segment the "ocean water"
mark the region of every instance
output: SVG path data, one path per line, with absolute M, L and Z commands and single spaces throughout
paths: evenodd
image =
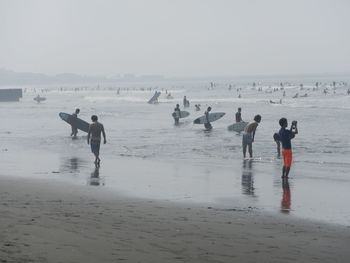
M 348 87 L 344 85 L 335 88 L 325 85 L 315 90 L 313 86 L 304 86 L 302 90 L 297 84 L 285 87 L 286 97 L 281 90 L 274 91 L 278 86 L 259 85 L 255 87 L 238 83 L 229 90 L 229 83 L 219 82 L 212 89 L 207 82 L 179 82 L 129 83 L 98 85 L 36 87 L 30 86 L 24 87 L 24 98 L 19 102 L 0 103 L 1 135 L 0 153 L 1 163 L 0 175 L 23 177 L 48 178 L 54 180 L 61 180 L 111 194 L 116 193 L 132 197 L 165 200 L 172 202 L 195 203 L 218 209 L 236 209 L 245 208 L 256 209 L 335 224 L 350 225 L 350 208 L 347 201 L 350 197 L 350 141 L 348 133 L 350 129 L 350 96 L 346 95 Z M 70 136 L 70 126 L 59 118 L 58 112 L 72 113 L 77 106 L 81 109 L 80 118 L 89 121 L 92 114 L 96 114 L 105 127 L 107 135 L 107 144 L 101 146 L 101 168 L 95 169 L 92 155 L 86 141 L 86 134 L 80 131 L 74 141 Z M 293 161 L 289 181 L 281 180 L 282 159 L 277 157 L 273 133 L 279 130 L 278 120 L 282 117 L 298 121 L 299 133 L 293 141 Z M 256 113 L 262 116 L 253 146 L 254 160 L 243 160 L 240 134 L 228 131 L 226 127 L 234 122 L 234 115 L 238 107 L 242 107 L 242 118 L 246 121 L 251 121 Z M 223 118 L 213 123 L 213 131 L 205 131 L 203 125 L 193 125 L 193 119 L 202 116 L 207 106 L 212 106 L 212 112 L 227 112 Z M 171 114 L 177 102 L 182 108 L 182 98 L 186 95 L 191 104 L 189 117 L 182 119 L 179 126 L 175 126 Z M 147 104 L 148 99 L 154 94 L 155 90 L 162 91 L 158 105 Z M 39 94 L 48 99 L 38 104 L 32 99 Z M 201 111 L 195 111 L 194 104 L 201 104 Z M 166 91 L 171 93 L 174 99 L 166 99 Z M 271 104 L 270 100 L 277 102 L 282 98 L 282 104 Z M 325 88 L 329 89 L 327 96 L 322 92 Z M 291 98 L 298 92 L 299 98 Z M 307 97 L 299 97 L 307 92 Z

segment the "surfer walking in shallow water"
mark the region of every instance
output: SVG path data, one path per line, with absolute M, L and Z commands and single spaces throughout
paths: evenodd
M 238 110 L 235 115 L 236 121 L 236 123 L 238 123 L 242 121 L 241 113 L 241 109 L 239 106 Z
M 212 128 L 212 126 L 209 120 L 209 114 L 211 110 L 211 107 L 208 107 L 204 114 L 205 115 L 205 119 L 204 126 L 206 129 L 207 130 L 211 130 Z
M 181 111 L 179 105 L 180 104 L 176 104 L 176 106 L 174 110 L 175 115 L 174 119 L 175 121 L 175 125 L 178 125 L 179 123 L 179 118 L 181 118 Z
M 101 140 L 101 133 L 102 133 L 104 140 L 104 144 L 106 144 L 106 136 L 103 124 L 102 124 L 98 122 L 98 118 L 96 115 L 92 115 L 91 119 L 93 123 L 89 126 L 88 134 L 87 139 L 87 143 L 91 145 L 91 150 L 95 157 L 95 159 L 94 163 L 96 167 L 100 167 L 100 160 L 99 155 Z
M 76 127 L 73 125 L 71 125 L 72 130 L 71 135 L 74 139 L 77 135 L 78 131 L 77 127 Z M 78 117 L 78 113 L 79 115 L 80 110 L 78 107 L 73 114 L 72 113 L 73 118 L 77 119 Z

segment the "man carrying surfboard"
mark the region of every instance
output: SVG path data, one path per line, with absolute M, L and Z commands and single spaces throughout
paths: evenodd
M 178 125 L 179 123 L 179 118 L 181 118 L 181 111 L 179 107 L 179 104 L 176 104 L 176 106 L 174 110 L 175 115 L 174 119 L 175 121 L 175 125 Z
M 78 132 L 77 126 L 76 128 L 74 125 L 71 125 L 72 130 L 71 135 L 71 136 L 76 137 Z M 78 118 L 78 113 L 79 115 L 80 109 L 78 108 L 74 111 L 76 112 L 71 115 L 75 118 Z
M 242 137 L 243 155 L 245 159 L 246 157 L 246 153 L 247 147 L 248 145 L 248 149 L 250 157 L 251 158 L 253 157 L 252 144 L 254 141 L 256 129 L 258 125 L 261 121 L 261 117 L 260 115 L 256 115 L 254 118 L 254 120 L 248 123 L 244 130 L 243 139 Z
M 239 107 L 237 112 L 236 113 L 235 117 L 236 119 L 236 123 L 238 123 L 242 121 L 241 112 L 241 108 Z
M 99 154 L 101 139 L 101 132 L 104 138 L 104 144 L 106 144 L 106 136 L 103 124 L 102 124 L 98 122 L 98 118 L 96 115 L 92 115 L 91 119 L 93 123 L 89 126 L 88 134 L 87 139 L 87 143 L 90 144 L 92 153 L 95 155 L 95 160 L 94 162 L 96 167 L 100 167 L 100 161 Z M 91 136 L 91 141 L 90 139 Z
M 212 129 L 212 126 L 209 120 L 209 114 L 211 110 L 211 107 L 208 107 L 204 114 L 205 116 L 206 121 L 204 123 L 204 127 L 208 130 Z

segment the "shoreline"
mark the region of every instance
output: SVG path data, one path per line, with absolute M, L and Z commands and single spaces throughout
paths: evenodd
M 115 193 L 125 199 L 130 199 L 170 201 L 180 206 L 190 204 L 194 206 L 212 207 L 224 210 L 250 206 L 271 214 L 280 215 L 285 210 L 292 216 L 302 220 L 317 221 L 335 225 L 350 226 L 346 201 L 348 194 L 349 182 L 345 181 L 341 183 L 328 177 L 328 170 L 323 171 L 314 177 L 312 173 L 315 166 L 308 167 L 297 162 L 293 167 L 293 173 L 286 186 L 281 178 L 278 161 L 260 160 L 247 161 L 234 159 L 224 166 L 220 164 L 214 165 L 205 165 L 198 163 L 191 164 L 187 162 L 174 162 L 160 160 L 123 157 L 104 156 L 103 165 L 98 170 L 91 165 L 91 157 L 89 152 L 76 150 L 64 157 L 60 154 L 54 154 L 48 151 L 22 151 L 18 156 L 14 150 L 1 155 L 4 163 L 2 173 L 9 177 L 40 180 L 49 180 L 59 184 L 65 183 L 83 187 L 90 185 L 103 187 L 105 192 Z M 321 189 L 321 191 L 312 191 L 312 189 Z M 284 195 L 287 188 L 289 195 Z M 336 191 L 338 196 L 332 195 Z M 41 162 L 38 167 L 37 162 Z
M 172 202 L 136 199 L 121 196 L 117 193 L 109 196 L 103 188 L 83 187 L 62 182 L 39 179 L 0 176 L 1 215 L 1 236 L 0 262 L 115 262 L 119 261 L 134 262 L 290 262 L 346 262 L 350 257 L 347 244 L 350 240 L 350 228 L 345 226 L 336 226 L 307 220 L 277 216 L 261 211 L 242 209 L 231 210 L 210 209 L 190 204 L 181 204 Z

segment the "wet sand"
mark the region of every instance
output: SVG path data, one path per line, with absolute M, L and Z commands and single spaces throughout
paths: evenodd
M 0 262 L 179 262 L 349 262 L 350 256 L 348 246 L 350 239 L 350 228 L 288 218 L 269 214 L 262 211 L 248 208 L 225 210 L 217 210 L 209 207 L 197 207 L 193 205 L 182 205 L 159 201 L 131 199 L 106 192 L 103 188 L 77 186 L 59 181 L 42 179 L 12 178 L 0 176 L 0 195 L 1 199 L 0 210 Z

